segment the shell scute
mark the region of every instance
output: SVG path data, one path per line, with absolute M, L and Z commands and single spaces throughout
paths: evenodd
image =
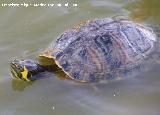
M 70 63 L 69 65 L 68 61 L 64 61 L 61 65 L 64 70 L 65 71 L 69 71 L 70 69 Z

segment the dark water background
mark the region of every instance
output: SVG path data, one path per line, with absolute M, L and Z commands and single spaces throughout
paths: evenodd
M 160 115 L 160 66 L 157 64 L 147 71 L 135 77 L 127 78 L 123 80 L 111 82 L 106 84 L 97 84 L 96 87 L 91 84 L 79 84 L 68 81 L 57 80 L 56 77 L 51 77 L 37 81 L 33 83 L 28 83 L 16 80 L 11 77 L 9 67 L 9 61 L 15 58 L 19 58 L 23 59 L 30 58 L 34 59 L 41 50 L 46 48 L 50 42 L 63 32 L 83 20 L 121 15 L 127 16 L 133 20 L 143 23 L 151 25 L 154 27 L 160 27 L 160 0 L 67 0 L 69 1 L 61 0 L 40 0 L 35 2 L 34 0 L 26 0 L 24 1 L 16 0 L 12 3 L 66 3 L 69 2 L 70 4 L 77 3 L 78 7 L 71 7 L 73 6 L 65 7 L 26 7 L 28 8 L 20 7 L 2 7 L 1 3 L 11 3 L 13 1 L 5 0 L 1 0 L 0 3 L 0 115 Z

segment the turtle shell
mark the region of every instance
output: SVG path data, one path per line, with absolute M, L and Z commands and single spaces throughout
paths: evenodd
M 155 35 L 151 29 L 140 24 L 127 20 L 116 20 L 112 18 L 106 18 L 102 19 L 97 19 L 85 22 L 81 24 L 77 27 L 73 28 L 59 36 L 59 38 L 51 44 L 47 50 L 49 50 L 48 57 L 54 58 L 56 64 L 71 78 L 75 80 L 87 82 L 96 81 L 107 79 L 114 76 L 119 76 L 120 73 L 125 73 L 129 70 L 131 70 L 139 65 L 145 61 L 154 50 L 154 47 L 156 39 Z

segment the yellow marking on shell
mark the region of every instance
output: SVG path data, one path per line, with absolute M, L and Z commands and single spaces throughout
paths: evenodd
M 22 73 L 21 71 L 22 77 L 23 78 L 27 81 L 31 81 L 27 78 L 28 74 L 28 71 L 24 65 L 24 71 Z
M 52 50 L 54 49 L 48 49 L 44 51 L 39 55 L 40 59 L 41 57 L 45 58 L 45 57 L 49 58 L 54 59 L 52 55 L 50 55 L 54 52 L 62 51 L 63 50 L 56 49 Z
M 72 27 L 78 31 L 80 30 L 81 26 L 82 26 L 89 23 L 91 20 L 84 20 L 86 21 L 82 21 L 74 27 Z
M 47 51 L 48 52 L 44 52 L 39 55 L 39 57 L 46 57 L 51 58 L 51 56 L 49 52 Z
M 53 57 L 51 54 L 51 53 L 55 52 L 52 50 L 46 50 L 40 54 L 38 59 L 40 63 L 40 65 L 51 65 L 55 64 Z
M 61 51 L 63 50 L 56 49 L 52 50 L 54 49 L 48 49 L 44 51 L 39 55 L 39 59 L 40 65 L 51 65 L 56 64 L 55 62 L 54 55 L 53 57 L 52 53 L 60 51 Z

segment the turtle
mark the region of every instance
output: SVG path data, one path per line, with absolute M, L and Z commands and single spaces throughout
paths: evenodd
M 10 62 L 10 67 L 12 75 L 17 78 L 26 81 L 33 81 L 41 78 L 40 73 L 47 72 L 54 72 L 59 71 L 64 72 L 63 77 L 70 80 L 81 82 L 95 82 L 112 80 L 127 76 L 129 74 L 135 70 L 140 68 L 143 63 L 147 62 L 151 55 L 155 52 L 156 46 L 157 37 L 153 29 L 147 26 L 128 19 L 117 19 L 112 17 L 110 18 L 98 18 L 90 20 L 85 21 L 59 35 L 59 37 L 52 42 L 50 44 L 44 51 L 39 54 L 38 60 L 34 60 L 30 59 L 26 60 L 15 59 Z

